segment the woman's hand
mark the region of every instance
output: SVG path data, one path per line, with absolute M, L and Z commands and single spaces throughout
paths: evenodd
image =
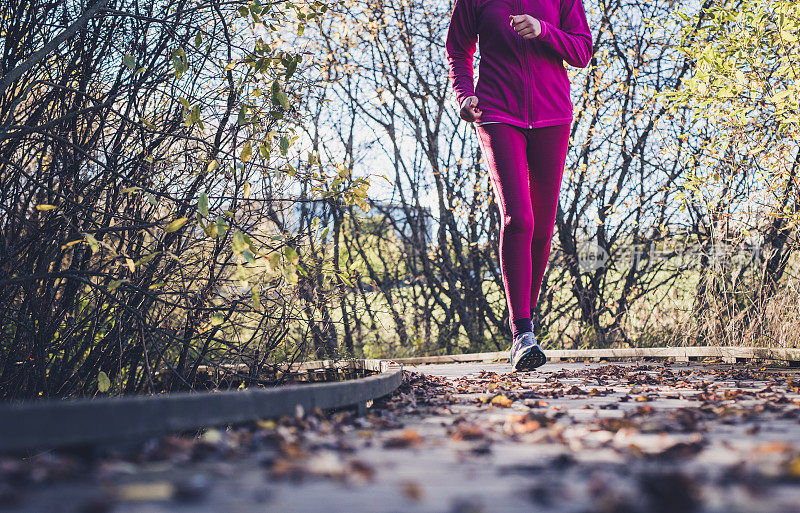
M 477 107 L 478 103 L 478 98 L 475 96 L 470 96 L 465 99 L 462 105 L 460 112 L 460 117 L 466 121 L 471 122 L 480 121 L 481 112 L 479 108 Z
M 510 15 L 510 26 L 521 36 L 526 39 L 533 39 L 538 37 L 542 33 L 541 24 L 538 19 L 526 14 L 520 15 Z

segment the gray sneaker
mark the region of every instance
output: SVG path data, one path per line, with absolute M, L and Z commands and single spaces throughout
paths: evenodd
M 546 361 L 546 357 L 543 351 L 532 332 L 526 332 L 516 336 L 511 347 L 510 360 L 513 371 L 527 371 L 535 369 L 543 365 Z

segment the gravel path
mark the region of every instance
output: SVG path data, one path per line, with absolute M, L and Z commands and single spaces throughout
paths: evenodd
M 24 461 L 0 457 L 0 512 L 140 512 L 429 512 L 458 513 L 540 511 L 580 513 L 800 512 L 800 373 L 745 365 L 561 363 L 545 365 L 539 372 L 508 374 L 508 364 L 451 364 L 414 367 L 398 393 L 371 406 L 367 414 L 298 412 L 297 417 L 159 440 L 123 453 L 88 456 L 46 453 Z

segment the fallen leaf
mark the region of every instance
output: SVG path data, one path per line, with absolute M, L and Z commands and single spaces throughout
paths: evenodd
M 277 423 L 273 420 L 260 420 L 255 424 L 257 424 L 259 428 L 266 430 L 271 430 L 275 429 Z
M 789 461 L 787 465 L 786 472 L 790 477 L 800 478 L 800 456 L 795 456 Z
M 494 397 L 490 402 L 493 405 L 502 407 L 506 408 L 511 406 L 513 403 L 513 401 L 504 395 L 501 394 Z
M 114 494 L 115 498 L 120 501 L 129 501 L 133 502 L 144 501 L 154 501 L 167 500 L 171 499 L 175 491 L 174 484 L 167 482 L 154 482 L 150 483 L 140 483 L 124 485 L 117 488 Z
M 421 435 L 414 429 L 407 429 L 400 434 L 396 436 L 388 438 L 383 445 L 387 448 L 406 448 L 412 446 L 417 446 L 423 444 L 424 441 Z
M 458 441 L 475 440 L 482 439 L 485 435 L 484 429 L 481 425 L 472 423 L 460 423 L 455 429 L 451 435 L 451 439 Z
M 357 477 L 366 482 L 373 481 L 375 472 L 374 467 L 363 461 L 355 459 L 348 463 L 348 477 Z
M 538 421 L 533 419 L 528 415 L 508 415 L 506 418 L 503 429 L 507 435 L 511 435 L 529 433 L 538 430 L 542 425 Z
M 401 484 L 401 488 L 404 494 L 411 500 L 416 502 L 420 502 L 422 500 L 423 492 L 421 487 L 416 482 L 412 481 L 405 481 Z

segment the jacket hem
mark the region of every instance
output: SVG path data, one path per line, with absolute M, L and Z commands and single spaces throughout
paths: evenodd
M 481 122 L 476 122 L 475 125 L 480 126 L 487 123 L 494 123 L 498 122 L 505 123 L 522 128 L 536 128 L 566 124 L 571 124 L 573 120 L 573 115 L 539 120 L 537 120 L 530 124 L 518 119 L 509 116 L 497 115 L 481 115 L 482 118 Z

